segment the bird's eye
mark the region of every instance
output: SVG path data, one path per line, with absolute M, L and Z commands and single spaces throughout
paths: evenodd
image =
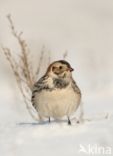
M 59 69 L 62 69 L 64 67 L 60 66 Z
M 54 70 L 55 70 L 55 67 L 51 68 Z

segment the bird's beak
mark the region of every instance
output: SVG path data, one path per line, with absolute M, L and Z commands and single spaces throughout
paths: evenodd
M 74 69 L 70 67 L 69 70 L 70 72 L 74 71 Z

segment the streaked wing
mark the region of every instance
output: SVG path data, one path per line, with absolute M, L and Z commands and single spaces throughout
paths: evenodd
M 81 95 L 81 92 L 79 88 L 74 80 L 72 80 L 72 87 L 75 92 Z
M 44 89 L 49 89 L 49 87 L 46 82 L 47 82 L 48 76 L 44 76 L 38 80 L 34 85 L 32 92 L 32 96 L 31 101 L 33 106 L 36 107 L 35 104 L 35 94 L 39 93 L 40 92 Z

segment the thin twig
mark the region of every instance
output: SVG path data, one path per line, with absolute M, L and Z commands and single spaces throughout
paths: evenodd
M 35 75 L 33 72 L 33 61 L 32 63 L 29 57 L 29 53 L 30 53 L 28 46 L 26 42 L 22 37 L 23 32 L 17 33 L 16 29 L 15 28 L 14 24 L 12 20 L 11 15 L 8 15 L 7 18 L 9 22 L 11 30 L 11 31 L 13 35 L 17 41 L 20 47 L 20 53 L 15 56 L 15 52 L 14 54 L 11 49 L 6 47 L 2 47 L 2 50 L 4 54 L 10 65 L 14 75 L 17 82 L 17 84 L 22 96 L 27 109 L 29 113 L 33 118 L 35 120 L 39 120 L 37 115 L 34 114 L 34 110 L 32 106 L 30 98 L 31 98 L 32 90 L 32 88 L 35 82 L 36 78 L 39 74 L 41 69 L 41 66 L 43 62 L 45 50 L 44 46 L 42 49 L 41 54 L 39 58 L 38 66 Z M 48 59 L 48 63 L 49 65 L 50 61 L 51 58 L 49 54 Z
M 39 60 L 38 67 L 36 71 L 36 75 L 39 75 L 41 69 L 41 65 L 44 57 L 44 54 L 45 50 L 44 52 L 45 47 L 42 47 L 41 54 Z
M 17 33 L 15 29 L 14 24 L 11 18 L 11 15 L 8 15 L 7 17 L 9 21 L 13 36 L 16 38 L 20 46 L 21 50 L 21 58 L 23 65 L 23 70 L 22 68 L 24 75 L 25 73 L 25 76 L 27 83 L 30 88 L 31 89 L 32 89 L 33 83 L 34 83 L 31 75 L 30 72 L 28 58 L 28 54 L 27 56 L 28 52 L 28 47 L 26 41 L 21 38 L 22 32 L 18 34 Z
M 63 59 L 65 60 L 66 59 L 68 55 L 68 51 L 65 51 L 63 55 Z

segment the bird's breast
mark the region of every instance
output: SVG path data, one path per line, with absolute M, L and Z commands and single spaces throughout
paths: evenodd
M 74 92 L 74 90 L 70 86 L 64 89 L 57 89 L 50 91 L 44 90 L 36 95 L 36 99 L 38 111 L 45 116 L 51 116 L 56 118 L 61 117 L 65 115 L 69 115 L 73 112 L 75 111 L 78 106 L 80 102 L 80 95 Z

